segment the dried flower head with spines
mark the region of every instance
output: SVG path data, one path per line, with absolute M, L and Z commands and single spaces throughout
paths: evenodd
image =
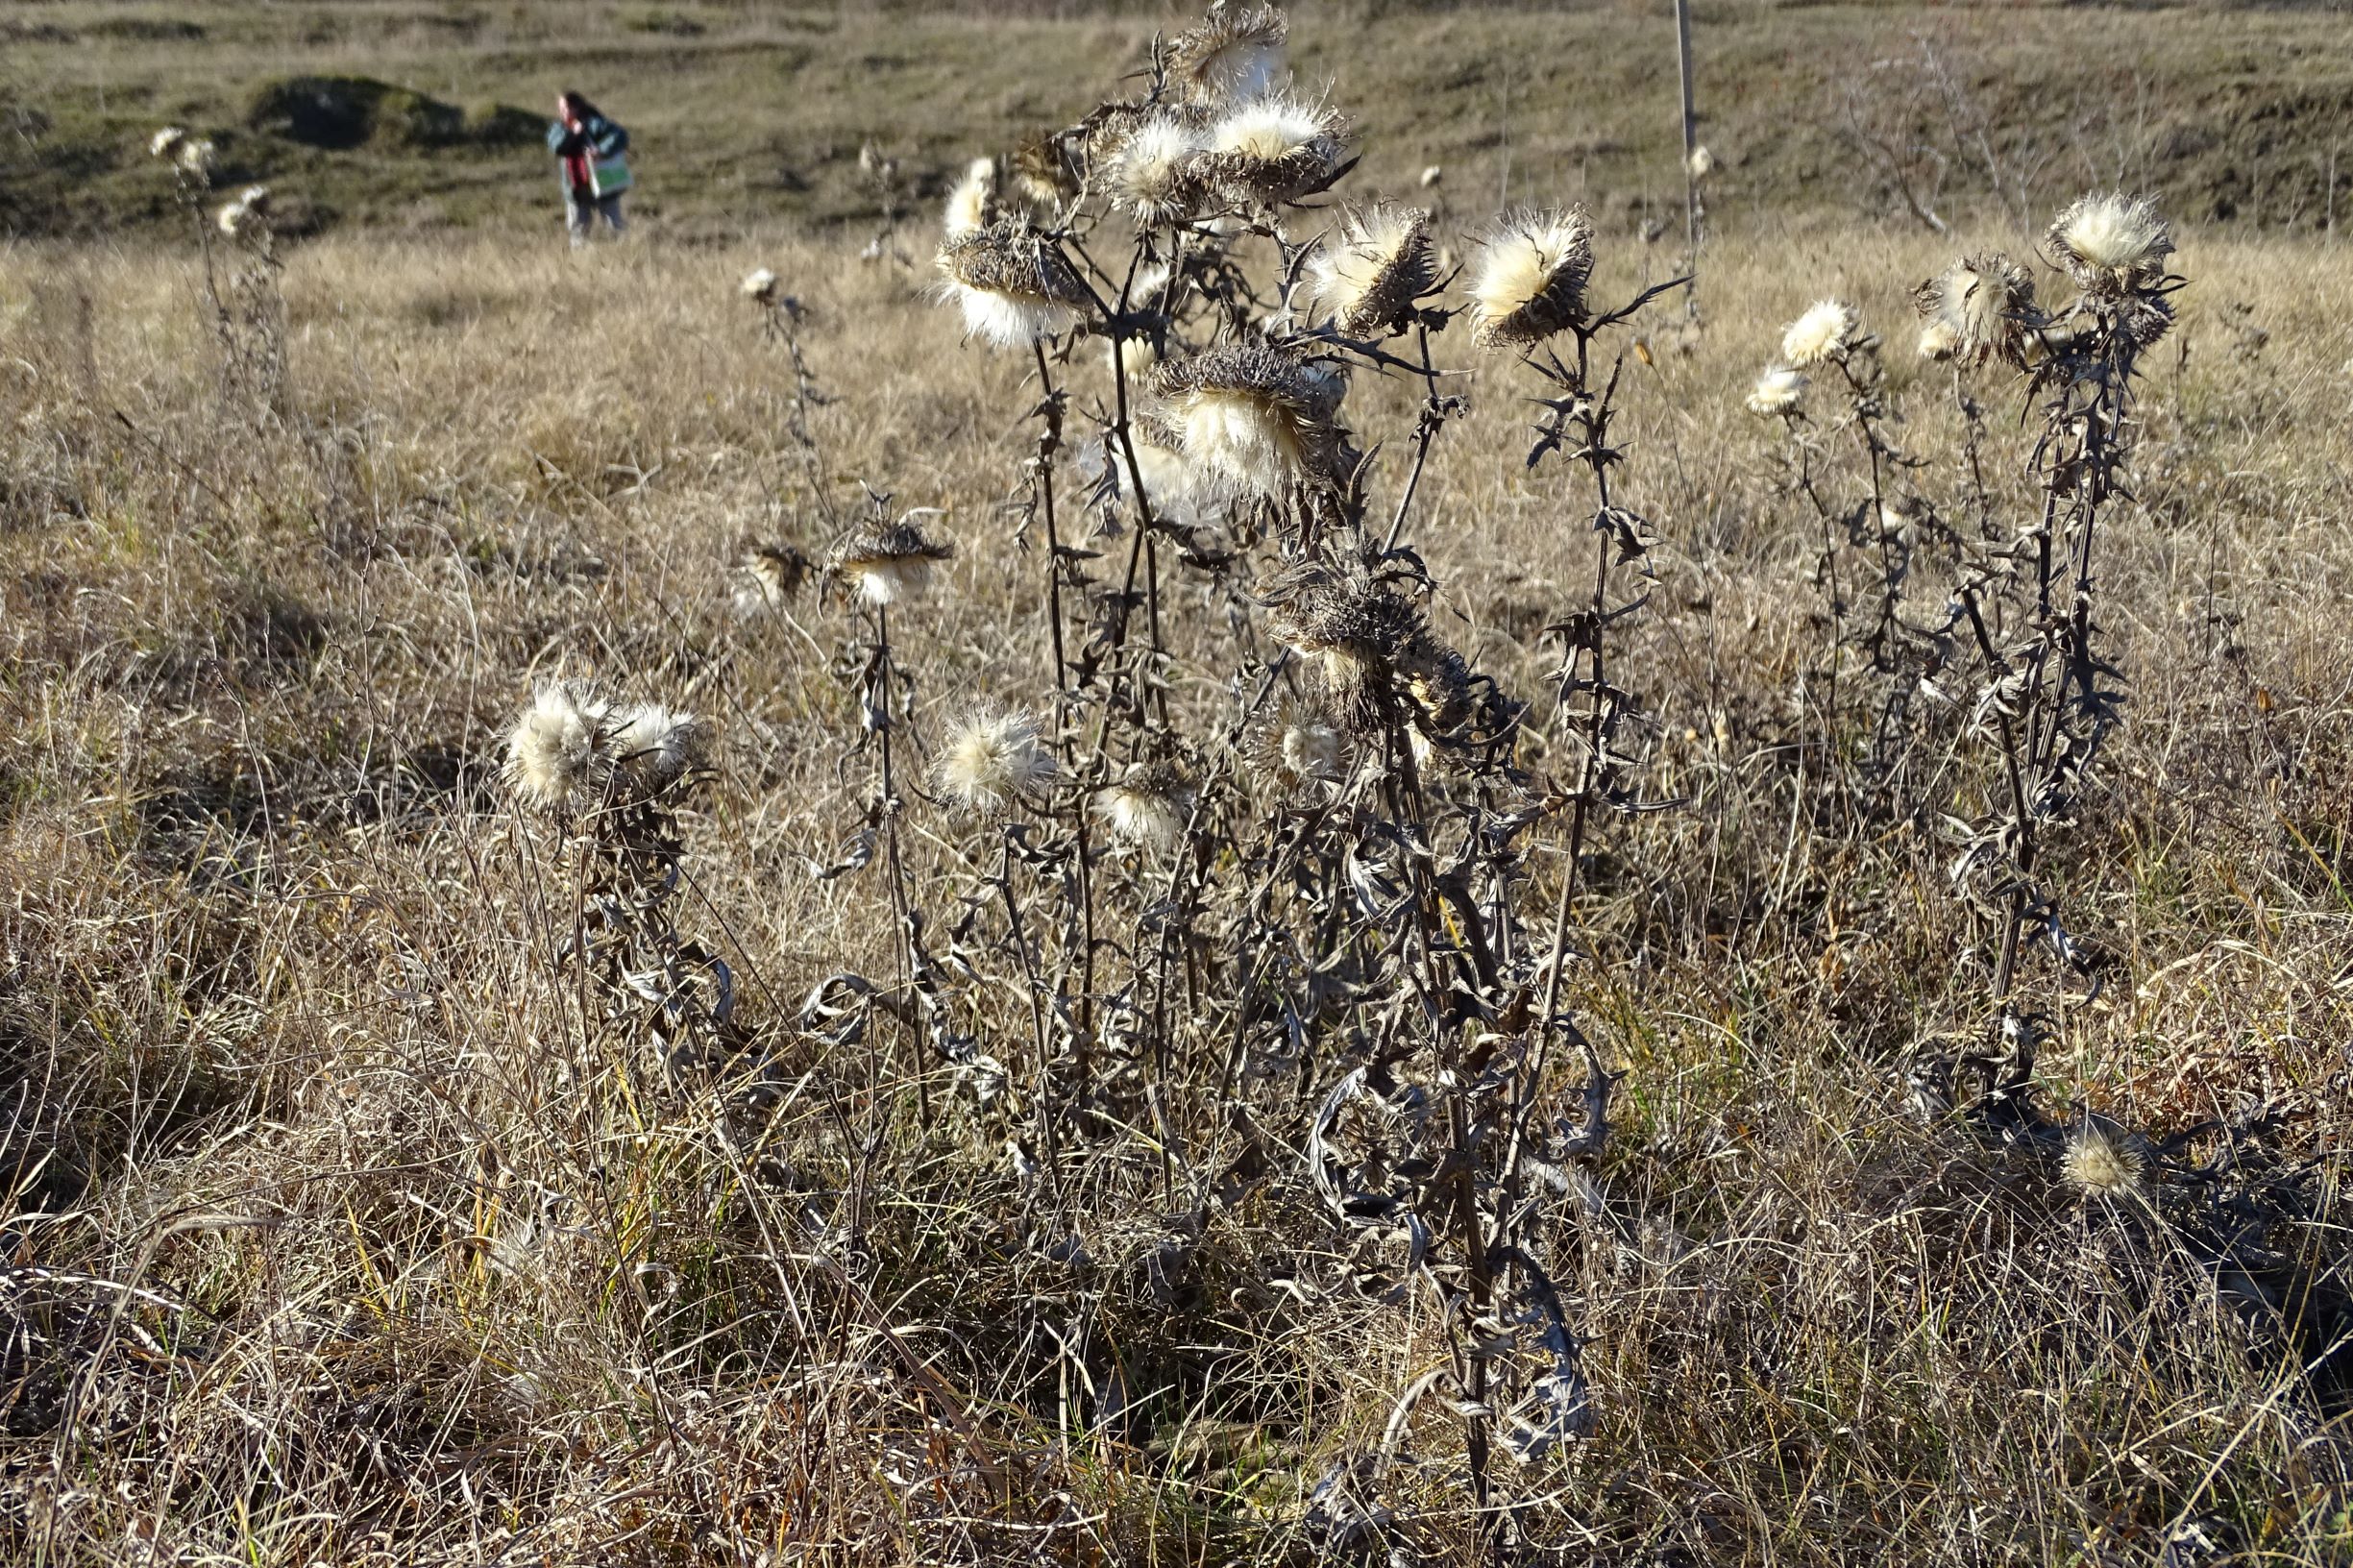
M 219 208 L 216 214 L 216 225 L 225 235 L 235 237 L 268 216 L 272 196 L 266 185 L 255 184 L 246 187 L 233 199 Z
M 2059 263 L 2085 293 L 2102 301 L 2115 301 L 2129 294 L 2153 290 L 2164 282 L 2167 259 L 2174 249 L 2169 230 L 2151 198 L 2112 193 L 2085 195 L 2057 214 L 2046 237 Z
M 1959 351 L 1960 340 L 1957 332 L 1949 323 L 1940 318 L 1933 318 L 1923 324 L 1918 342 L 1918 354 L 1923 358 L 1938 362 L 1947 362 L 1955 358 Z
M 617 782 L 637 797 L 651 798 L 707 766 L 712 730 L 706 721 L 657 702 L 644 702 L 614 711 L 607 719 L 608 745 Z
M 1113 204 L 1146 226 L 1179 222 L 1198 214 L 1210 197 L 1209 137 L 1202 128 L 1174 113 L 1157 113 L 1137 124 L 1103 159 L 1104 185 Z
M 1128 764 L 1118 779 L 1096 793 L 1094 809 L 1119 842 L 1159 851 L 1170 848 L 1181 840 L 1194 805 L 1195 791 L 1182 770 L 1167 760 L 1141 760 Z
M 944 203 L 943 217 L 943 237 L 951 241 L 974 234 L 989 227 L 997 218 L 998 187 L 997 162 L 993 158 L 984 157 L 973 159 Z
M 2069 1185 L 2087 1197 L 2120 1198 L 2138 1193 L 2147 1174 L 2148 1159 L 2143 1140 L 2103 1116 L 2092 1115 L 2070 1135 L 2060 1161 L 2061 1173 Z
M 762 306 L 768 305 L 774 299 L 778 283 L 778 277 L 771 268 L 761 267 L 748 273 L 739 283 L 739 291 L 746 299 Z
M 1430 290 L 1435 277 L 1435 259 L 1429 235 L 1429 212 L 1384 203 L 1349 213 L 1336 236 L 1314 253 L 1306 268 L 1311 295 L 1342 334 L 1360 337 L 1403 329 L 1413 317 L 1416 301 Z
M 829 565 L 832 572 L 848 581 L 862 600 L 875 606 L 887 606 L 918 597 L 929 586 L 937 563 L 953 557 L 953 546 L 930 539 L 914 519 L 936 512 L 919 508 L 886 526 L 871 527 L 850 534 L 835 546 Z
M 1178 36 L 1169 45 L 1164 58 L 1169 86 L 1184 100 L 1200 105 L 1219 105 L 1262 96 L 1275 86 L 1285 71 L 1287 22 L 1283 12 L 1270 6 L 1238 7 L 1217 0 L 1202 21 Z
M 563 813 L 603 793 L 612 766 L 607 735 L 612 704 L 594 685 L 579 681 L 558 681 L 541 686 L 509 730 L 502 772 L 505 784 L 524 803 L 546 813 Z
M 1914 290 L 1914 306 L 1928 324 L 1922 340 L 1923 355 L 1978 363 L 1996 355 L 2014 365 L 2024 365 L 2024 334 L 2035 319 L 2033 281 L 2025 269 L 1998 252 L 1965 257 Z M 1928 334 L 1941 327 L 1933 345 Z
M 1160 363 L 1152 371 L 1147 384 L 1160 401 L 1157 416 L 1176 434 L 1194 474 L 1244 493 L 1270 495 L 1307 475 L 1327 473 L 1336 445 L 1332 422 L 1336 406 L 1332 380 L 1318 375 L 1296 354 L 1262 344 L 1247 343 L 1214 348 Z
M 934 787 L 956 806 L 968 812 L 993 813 L 1042 787 L 1056 774 L 1056 763 L 1041 743 L 1036 719 L 1024 712 L 978 714 L 960 724 L 949 736 L 933 768 Z
M 1330 108 L 1311 106 L 1280 94 L 1241 102 L 1219 116 L 1208 129 L 1202 163 L 1205 180 L 1218 191 L 1238 205 L 1276 206 L 1303 199 L 1326 189 L 1340 171 L 1350 133 L 1346 119 Z
M 735 603 L 740 612 L 749 613 L 782 604 L 797 592 L 809 572 L 810 560 L 797 548 L 788 543 L 756 545 L 738 566 Z
M 192 176 L 208 177 L 215 169 L 217 162 L 217 151 L 214 143 L 210 138 L 189 137 L 178 144 L 174 160 L 180 169 Z
M 1253 721 L 1241 739 L 1240 755 L 1256 773 L 1283 790 L 1339 782 L 1347 769 L 1348 740 L 1334 715 L 1319 703 L 1285 697 Z
M 1802 372 L 1788 366 L 1773 366 L 1760 373 L 1744 402 L 1749 411 L 1763 416 L 1785 416 L 1802 408 L 1807 379 Z
M 1024 218 L 1009 218 L 944 244 L 937 257 L 945 291 L 962 308 L 968 332 L 999 347 L 1024 348 L 1071 329 L 1081 320 L 1090 296 L 1057 246 Z
M 1860 337 L 1860 317 L 1853 306 L 1838 299 L 1825 299 L 1813 305 L 1786 329 L 1781 345 L 1781 356 L 1791 368 L 1843 361 L 1857 347 Z
M 159 159 L 171 158 L 187 138 L 187 134 L 183 128 L 176 126 L 166 126 L 154 134 L 149 144 L 150 155 Z
M 1592 224 L 1582 205 L 1559 209 L 1517 209 L 1500 218 L 1483 238 L 1468 286 L 1476 324 L 1475 340 L 1487 347 L 1528 347 L 1586 319 L 1585 292 L 1592 272 Z
M 1378 717 L 1356 712 L 1369 697 L 1385 689 L 1398 659 L 1423 632 L 1424 618 L 1419 606 L 1373 575 L 1359 554 L 1341 548 L 1336 557 L 1311 556 L 1287 567 L 1262 584 L 1258 598 L 1269 612 L 1270 633 L 1313 672 L 1350 718 Z

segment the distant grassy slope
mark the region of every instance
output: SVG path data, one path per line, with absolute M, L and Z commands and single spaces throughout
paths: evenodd
M 293 4 L 43 0 L 0 13 L 0 232 L 70 233 L 153 225 L 171 215 L 169 183 L 144 156 L 145 136 L 168 121 L 214 135 L 226 156 L 223 181 L 271 180 L 316 222 L 421 228 L 547 217 L 553 197 L 547 159 L 509 106 L 538 116 L 559 86 L 581 86 L 632 128 L 644 178 L 639 211 L 687 233 L 723 231 L 758 216 L 870 221 L 878 196 L 858 173 L 857 149 L 870 137 L 900 158 L 910 198 L 931 196 L 965 158 L 1074 114 L 1188 8 L 1137 8 L 1061 20 L 956 12 L 614 0 L 359 0 Z M 2184 216 L 2311 230 L 2353 197 L 2353 67 L 2343 10 L 1825 6 L 1790 9 L 1701 0 L 1696 24 L 1705 137 L 1722 159 L 1718 218 L 1927 212 L 1960 221 L 2000 200 L 2020 218 L 2076 187 L 2114 181 L 2157 187 Z M 1580 195 L 1623 219 L 1677 201 L 1672 30 L 1659 4 L 1570 11 L 1304 4 L 1295 60 L 1302 86 L 1378 112 L 1365 168 L 1375 184 L 1401 185 L 1436 161 L 1458 205 Z M 468 134 L 439 138 L 380 133 L 347 147 L 309 145 L 264 111 L 274 89 L 303 75 L 368 77 L 445 104 Z

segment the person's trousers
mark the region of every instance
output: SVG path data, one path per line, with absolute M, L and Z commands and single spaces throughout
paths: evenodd
M 566 216 L 572 243 L 576 247 L 587 243 L 596 218 L 601 213 L 614 234 L 619 234 L 626 228 L 621 208 L 624 193 L 618 191 L 602 197 L 597 197 L 584 190 L 574 190 L 566 192 Z

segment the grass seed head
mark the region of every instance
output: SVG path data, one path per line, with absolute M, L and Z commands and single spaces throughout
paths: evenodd
M 1343 334 L 1361 337 L 1401 329 L 1412 318 L 1416 301 L 1431 288 L 1435 277 L 1435 259 L 1429 236 L 1429 212 L 1385 203 L 1349 214 L 1336 239 L 1316 251 L 1307 266 L 1311 295 Z
M 1338 172 L 1350 134 L 1346 120 L 1330 108 L 1311 106 L 1284 95 L 1268 95 L 1238 104 L 1219 116 L 1207 131 L 1208 149 L 1201 162 L 1206 180 L 1238 204 L 1274 206 L 1296 201 L 1325 189 Z
M 1836 299 L 1825 299 L 1813 305 L 1786 329 L 1781 345 L 1781 355 L 1790 367 L 1802 367 L 1844 360 L 1856 346 L 1860 330 L 1860 317 L 1852 306 Z
M 2023 365 L 2025 332 L 2035 317 L 2033 280 L 2025 269 L 1998 252 L 1966 257 L 1914 290 L 1915 306 L 1926 322 L 1922 338 L 1922 354 L 1930 358 L 1954 358 L 1976 364 L 1996 355 L 2015 365 Z
M 894 524 L 863 529 L 847 536 L 835 547 L 830 563 L 833 571 L 849 581 L 861 599 L 875 606 L 887 606 L 919 597 L 929 586 L 936 564 L 953 556 L 953 546 L 930 539 L 909 513 Z
M 1026 713 L 982 714 L 965 722 L 951 735 L 934 766 L 935 788 L 967 812 L 992 813 L 1043 786 L 1056 772 L 1055 761 L 1041 744 L 1036 720 Z
M 1807 379 L 1802 372 L 1789 366 L 1773 366 L 1760 373 L 1745 401 L 1748 410 L 1761 416 L 1779 416 L 1796 412 L 1802 405 Z
M 1274 87 L 1285 72 L 1287 22 L 1283 12 L 1270 6 L 1238 7 L 1217 0 L 1203 21 L 1176 37 L 1165 54 L 1168 83 L 1186 101 L 1202 105 L 1219 105 L 1260 97 Z
M 2113 193 L 2084 195 L 2058 214 L 2047 233 L 2047 242 L 2077 286 L 2096 298 L 2111 301 L 2154 287 L 2162 282 L 2173 245 L 2169 230 L 2151 199 Z
M 1539 342 L 1586 318 L 1585 292 L 1592 270 L 1592 224 L 1583 206 L 1559 209 L 1519 209 L 1506 214 L 1486 233 L 1474 262 L 1469 285 L 1479 344 L 1490 347 L 1523 348 Z
M 1024 218 L 1010 218 L 944 243 L 937 256 L 945 292 L 962 307 L 968 332 L 1000 348 L 1024 348 L 1069 330 L 1081 320 L 1088 294 L 1058 248 Z
M 1161 401 L 1158 415 L 1176 435 L 1194 474 L 1242 493 L 1272 494 L 1327 461 L 1335 440 L 1331 422 L 1337 405 L 1331 380 L 1314 374 L 1297 355 L 1262 344 L 1235 344 L 1167 360 L 1153 368 L 1148 384 Z

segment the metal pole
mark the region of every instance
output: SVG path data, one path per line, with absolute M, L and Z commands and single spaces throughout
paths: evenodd
M 1682 160 L 1686 181 L 1687 272 L 1696 276 L 1699 242 L 1697 179 L 1693 165 L 1696 139 L 1689 0 L 1675 0 L 1680 108 Z M 1687 299 L 1692 291 L 1687 285 Z

